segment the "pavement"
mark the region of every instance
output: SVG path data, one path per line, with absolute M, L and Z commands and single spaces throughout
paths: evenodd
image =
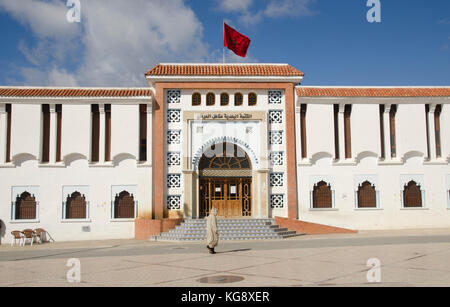
M 355 234 L 302 236 L 281 240 L 230 242 L 220 242 L 215 255 L 209 255 L 204 243 L 174 243 L 130 240 L 119 240 L 47 243 L 23 247 L 0 244 L 0 287 L 33 287 L 37 286 L 58 287 L 107 287 L 111 286 L 128 287 L 273 287 L 286 286 L 290 287 L 309 286 L 317 287 L 354 286 L 370 287 L 375 286 L 388 287 L 407 286 L 450 286 L 450 229 L 430 229 L 375 231 L 368 231 Z

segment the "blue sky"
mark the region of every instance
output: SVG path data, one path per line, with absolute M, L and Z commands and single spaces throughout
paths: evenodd
M 367 11 L 366 0 L 153 0 L 81 0 L 81 23 L 69 23 L 66 19 L 67 8 L 64 0 L 0 0 L 0 33 L 4 41 L 0 52 L 0 85 L 85 86 L 145 86 L 144 73 L 159 62 L 217 62 L 222 60 L 222 23 L 224 19 L 232 26 L 252 40 L 247 59 L 241 59 L 227 52 L 227 62 L 242 61 L 268 63 L 288 63 L 306 73 L 303 85 L 450 85 L 450 0 L 381 0 L 381 23 L 369 23 L 366 18 Z

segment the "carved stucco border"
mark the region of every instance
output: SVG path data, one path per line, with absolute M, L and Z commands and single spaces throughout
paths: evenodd
M 210 146 L 216 144 L 226 141 L 241 146 L 249 155 L 252 161 L 254 171 L 255 169 L 262 168 L 267 168 L 268 156 L 267 123 L 267 113 L 263 111 L 228 112 L 229 115 L 238 115 L 242 113 L 251 114 L 253 117 L 246 119 L 240 119 L 239 121 L 260 121 L 260 136 L 261 140 L 259 149 L 260 153 L 260 157 L 258 157 L 247 143 L 235 137 L 219 137 L 213 138 L 204 143 L 201 147 L 196 149 L 192 154 L 190 151 L 191 139 L 192 137 L 190 129 L 190 122 L 194 120 L 201 120 L 203 115 L 211 115 L 225 112 L 213 112 L 183 111 L 183 129 L 185 132 L 183 139 L 183 154 L 184 152 L 183 167 L 184 170 L 197 170 L 199 160 L 204 151 Z M 223 121 L 223 117 L 222 119 L 209 119 L 203 121 Z

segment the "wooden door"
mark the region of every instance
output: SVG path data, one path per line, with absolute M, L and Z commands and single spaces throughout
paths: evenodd
M 251 196 L 250 192 L 251 188 L 251 178 L 202 178 L 200 181 L 200 216 L 203 217 L 208 216 L 212 208 L 216 208 L 218 211 L 218 216 L 226 218 L 237 218 L 245 216 L 251 216 Z

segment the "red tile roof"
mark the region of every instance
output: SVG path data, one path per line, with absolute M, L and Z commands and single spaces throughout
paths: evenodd
M 0 97 L 62 97 L 60 98 L 69 97 L 145 97 L 153 95 L 151 89 L 135 89 L 119 88 L 113 89 L 91 88 L 80 89 L 70 88 L 12 88 L 0 88 Z
M 259 76 L 294 77 L 299 76 L 303 77 L 304 73 L 287 64 L 159 64 L 145 74 L 148 76 Z
M 326 87 L 297 87 L 296 90 L 298 96 L 305 97 L 446 97 L 450 96 L 450 87 L 384 87 L 363 88 L 353 87 L 355 88 L 347 87 L 339 87 L 334 88 Z

